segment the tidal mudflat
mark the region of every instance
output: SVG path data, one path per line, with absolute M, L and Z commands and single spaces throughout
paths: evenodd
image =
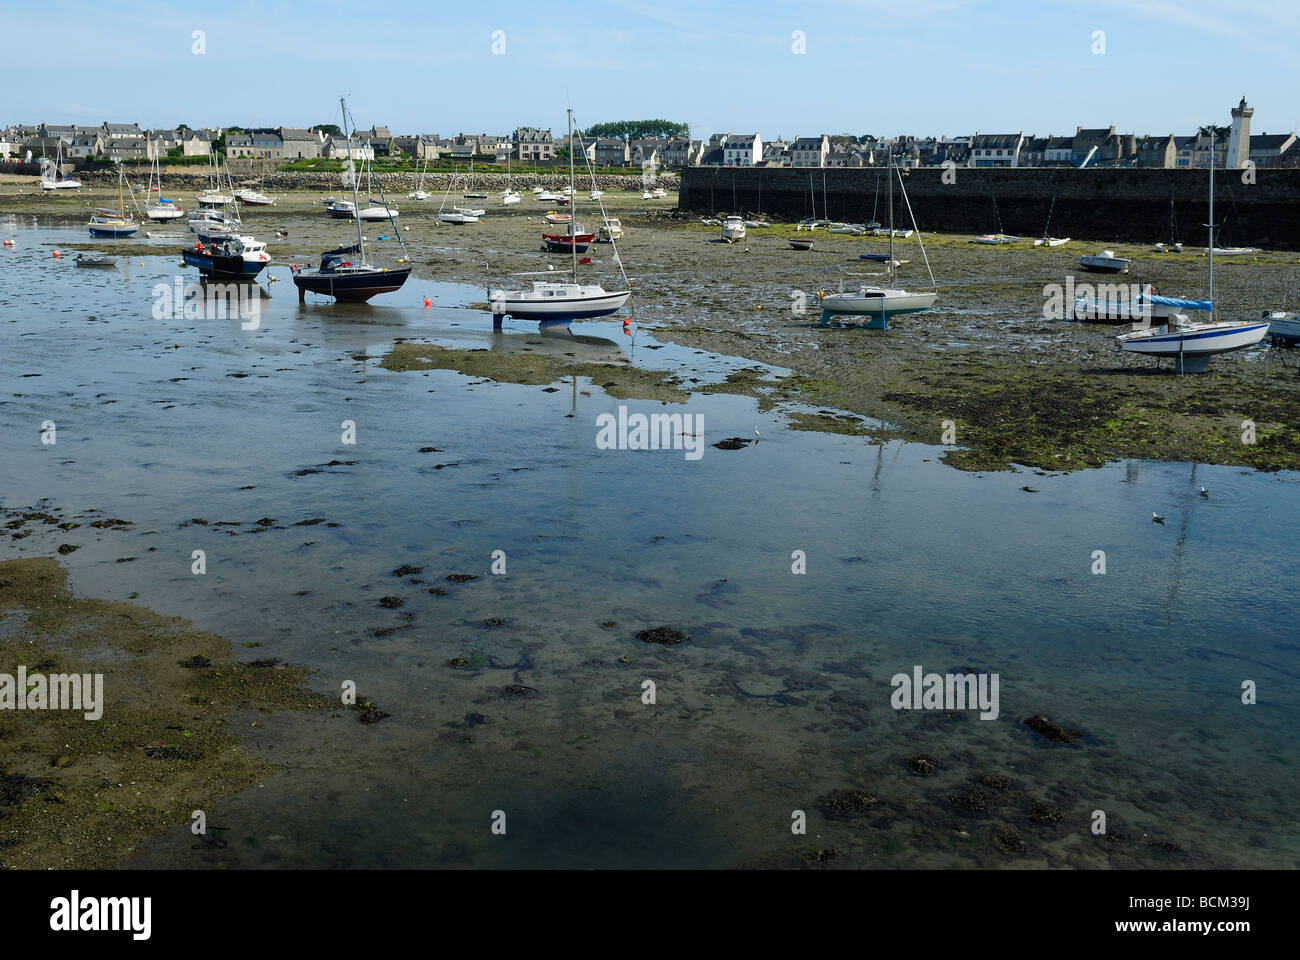
M 6 656 L 36 663 L 107 662 L 105 719 L 124 725 L 113 744 L 54 745 L 37 714 L 0 714 L 29 748 L 7 753 L 1 821 L 32 839 L 0 854 L 9 866 L 43 866 L 98 842 L 104 865 L 227 866 L 1295 866 L 1295 684 L 1300 658 L 1284 590 L 1297 577 L 1290 371 L 1263 354 L 1219 360 L 1210 378 L 1112 374 L 1170 403 L 1229 379 L 1244 405 L 1194 414 L 1216 422 L 1247 417 L 1259 395 L 1280 406 L 1256 417 L 1271 463 L 1231 446 L 1215 458 L 1164 448 L 1091 447 L 1087 427 L 1051 433 L 1028 380 L 1005 418 L 1027 405 L 1044 424 L 1043 458 L 1015 447 L 984 473 L 947 465 L 964 447 L 918 439 L 927 420 L 958 419 L 960 441 L 982 421 L 926 397 L 967 396 L 942 368 L 915 370 L 903 358 L 930 354 L 993 377 L 995 332 L 1007 327 L 1025 378 L 1060 369 L 1055 350 L 1075 351 L 1078 377 L 1109 348 L 1101 332 L 1034 319 L 1037 273 L 1027 294 L 999 275 L 1039 254 L 1043 278 L 1060 270 L 1048 253 L 951 250 L 972 291 L 961 310 L 899 322 L 890 335 L 815 329 L 789 315 L 789 287 L 865 245 L 849 238 L 817 243 L 818 260 L 793 261 L 756 232 L 748 249 L 712 244 L 706 229 L 632 214 L 622 255 L 639 293 L 627 335 L 620 320 L 579 324 L 570 340 L 515 323 L 496 336 L 479 303 L 506 272 L 546 268 L 525 212 L 456 233 L 402 208 L 417 274 L 401 294 L 362 308 L 297 302 L 284 262 L 308 262 L 342 233 L 300 201 L 251 219 L 260 237 L 282 228 L 257 330 L 226 320 L 152 317 L 153 286 L 171 282 L 184 232 L 111 246 L 123 258 L 115 272 L 79 271 L 50 253 L 88 243 L 75 218 L 24 212 L 7 232 L 0 322 L 7 385 L 0 399 L 1 548 Z M 56 596 L 65 605 L 130 602 L 142 624 L 204 640 L 167 646 L 172 680 L 156 685 L 158 732 L 126 721 L 143 694 L 112 634 L 85 613 L 38 637 L 31 626 Z M 924 671 L 998 673 L 1001 703 L 996 720 L 961 710 L 892 710 L 891 677 Z M 706 453 L 598 449 L 596 419 L 623 406 L 644 414 L 680 410 L 703 418 Z M 60 800 L 133 786 L 142 800 L 106 796 L 89 839 L 43 818 Z M 221 709 L 183 702 L 195 685 L 282 675 L 283 697 L 223 691 Z M 1249 269 L 1285 290 L 1291 267 L 1279 256 Z M 223 843 L 196 843 L 186 815 L 200 808 Z M 867 371 L 893 368 L 890 391 L 918 398 L 887 402 Z M 364 709 L 345 710 L 339 692 L 354 682 Z M 237 748 L 241 765 L 228 777 L 213 763 Z M 1259 703 L 1241 703 L 1242 681 L 1257 684 Z M 1090 830 L 1097 809 L 1107 811 L 1107 834 Z M 793 812 L 807 816 L 807 834 L 791 834 Z M 491 833 L 494 811 L 505 813 L 506 836 Z

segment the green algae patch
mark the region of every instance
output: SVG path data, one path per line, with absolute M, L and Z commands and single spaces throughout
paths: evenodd
M 611 396 L 622 399 L 643 399 L 682 404 L 690 398 L 690 392 L 681 388 L 681 378 L 672 372 L 634 367 L 623 357 L 616 344 L 603 352 L 620 358 L 604 362 L 577 359 L 553 352 L 524 352 L 520 350 L 454 349 L 432 343 L 397 343 L 380 364 L 385 369 L 398 372 L 439 369 L 455 371 L 467 376 L 523 385 L 550 385 L 572 377 L 585 378 Z
M 88 721 L 83 710 L 0 710 L 0 865 L 28 869 L 106 868 L 122 863 L 142 841 L 188 819 L 193 810 L 210 809 L 214 799 L 244 789 L 272 771 L 271 764 L 249 751 L 229 725 L 234 713 L 333 709 L 338 702 L 306 688 L 306 669 L 269 662 L 256 665 L 238 663 L 231 644 L 180 619 L 163 617 L 137 605 L 76 597 L 66 589 L 66 571 L 52 558 L 0 561 L 0 672 L 13 675 L 21 664 L 30 674 L 103 674 L 102 716 Z

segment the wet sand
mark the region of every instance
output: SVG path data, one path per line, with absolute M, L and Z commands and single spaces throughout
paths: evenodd
M 80 710 L 0 711 L 0 738 L 6 753 L 0 773 L 0 867 L 23 869 L 77 869 L 113 867 L 130 857 L 140 842 L 237 792 L 272 772 L 272 766 L 250 747 L 240 731 L 265 725 L 272 713 L 342 709 L 338 701 L 308 690 L 305 670 L 273 659 L 239 663 L 231 643 L 175 618 L 165 618 L 137 605 L 76 597 L 65 589 L 66 572 L 54 558 L 0 561 L 0 662 L 8 673 L 25 664 L 29 674 L 103 674 L 103 716 L 89 721 Z M 193 843 L 222 843 L 220 829 L 210 829 Z

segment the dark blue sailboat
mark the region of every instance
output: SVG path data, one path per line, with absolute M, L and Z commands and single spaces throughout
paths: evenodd
M 332 297 L 339 302 L 363 303 L 377 295 L 395 291 L 401 288 L 412 271 L 411 266 L 391 269 L 370 264 L 366 261 L 361 221 L 357 218 L 357 243 L 325 252 L 317 269 L 294 267 L 293 280 L 298 289 L 300 302 L 305 302 L 305 293 L 310 292 Z M 348 156 L 352 156 L 349 116 L 345 100 L 340 98 L 344 126 L 348 141 Z M 354 211 L 359 208 L 359 200 L 357 179 L 354 173 L 352 180 L 354 199 L 351 206 Z M 402 247 L 405 260 L 410 258 L 394 222 L 394 233 Z M 382 183 L 379 189 L 383 199 Z

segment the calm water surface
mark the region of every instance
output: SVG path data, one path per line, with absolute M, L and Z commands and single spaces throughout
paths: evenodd
M 470 348 L 569 352 L 715 380 L 749 362 L 623 336 L 618 321 L 580 324 L 581 340 L 555 340 L 522 323 L 493 338 L 479 289 L 418 280 L 370 307 L 299 306 L 286 266 L 272 266 L 259 330 L 242 331 L 237 320 L 154 320 L 150 290 L 176 276 L 181 236 L 145 241 L 113 271 L 78 269 L 49 250 L 85 238 L 79 225 L 7 226 L 0 292 L 0 504 L 14 510 L 44 499 L 72 516 L 93 509 L 134 522 L 129 534 L 87 530 L 0 543 L 0 557 L 51 555 L 60 541 L 82 545 L 64 560 L 78 593 L 139 602 L 256 648 L 241 652 L 310 665 L 315 688 L 334 693 L 349 678 L 393 716 L 369 728 L 340 717 L 270 718 L 252 741 L 288 770 L 214 806 L 235 839 L 221 854 L 192 851 L 184 827 L 157 840 L 137 863 L 175 865 L 717 866 L 795 862 L 811 847 L 832 844 L 853 862 L 876 866 L 999 865 L 1012 861 L 987 841 L 1000 822 L 1022 831 L 1032 865 L 1118 866 L 1088 833 L 1090 812 L 1103 808 L 1131 839 L 1146 833 L 1182 847 L 1170 865 L 1300 866 L 1295 807 L 1300 655 L 1294 604 L 1298 476 L 1136 461 L 1065 476 L 960 473 L 939 463 L 940 448 L 793 431 L 745 397 L 695 395 L 681 404 L 613 399 L 585 379 L 554 390 L 476 380 L 451 371 L 388 373 L 377 362 L 399 337 Z M 707 443 L 762 433 L 757 444 L 688 461 L 680 451 L 598 451 L 596 417 L 623 404 L 640 411 L 701 414 Z M 919 664 L 938 673 L 965 667 L 1000 674 L 1000 717 L 991 721 L 890 710 L 890 676 Z M 1024 795 L 1062 808 L 1063 822 L 1039 829 L 1009 807 L 965 820 L 946 799 L 987 774 L 1009 776 Z M 888 815 L 856 823 L 823 818 L 817 798 L 849 786 L 880 796 Z M 1047 744 L 1019 722 L 1039 712 L 1086 734 L 1076 745 Z M 633 634 L 666 624 L 693 636 L 676 648 L 642 644 Z M 903 760 L 920 752 L 940 759 L 935 777 L 915 777 Z M 809 811 L 809 836 L 790 836 L 794 809 Z M 507 837 L 489 835 L 492 810 L 507 813 Z M 207 551 L 207 576 L 190 575 L 193 550 Z M 57 422 L 57 446 L 40 445 L 42 421 Z M 1258 684 L 1258 706 L 1240 704 L 1244 680 Z M 537 691 L 521 701 L 501 695 L 511 682 Z M 424 568 L 414 583 L 390 573 L 401 564 Z M 643 680 L 655 680 L 657 704 L 641 703 Z M 356 445 L 341 443 L 342 421 L 356 422 Z M 791 574 L 792 552 L 805 551 L 807 574 Z M 489 573 L 496 550 L 507 555 L 506 576 Z M 1106 551 L 1106 575 L 1092 574 L 1094 550 Z

